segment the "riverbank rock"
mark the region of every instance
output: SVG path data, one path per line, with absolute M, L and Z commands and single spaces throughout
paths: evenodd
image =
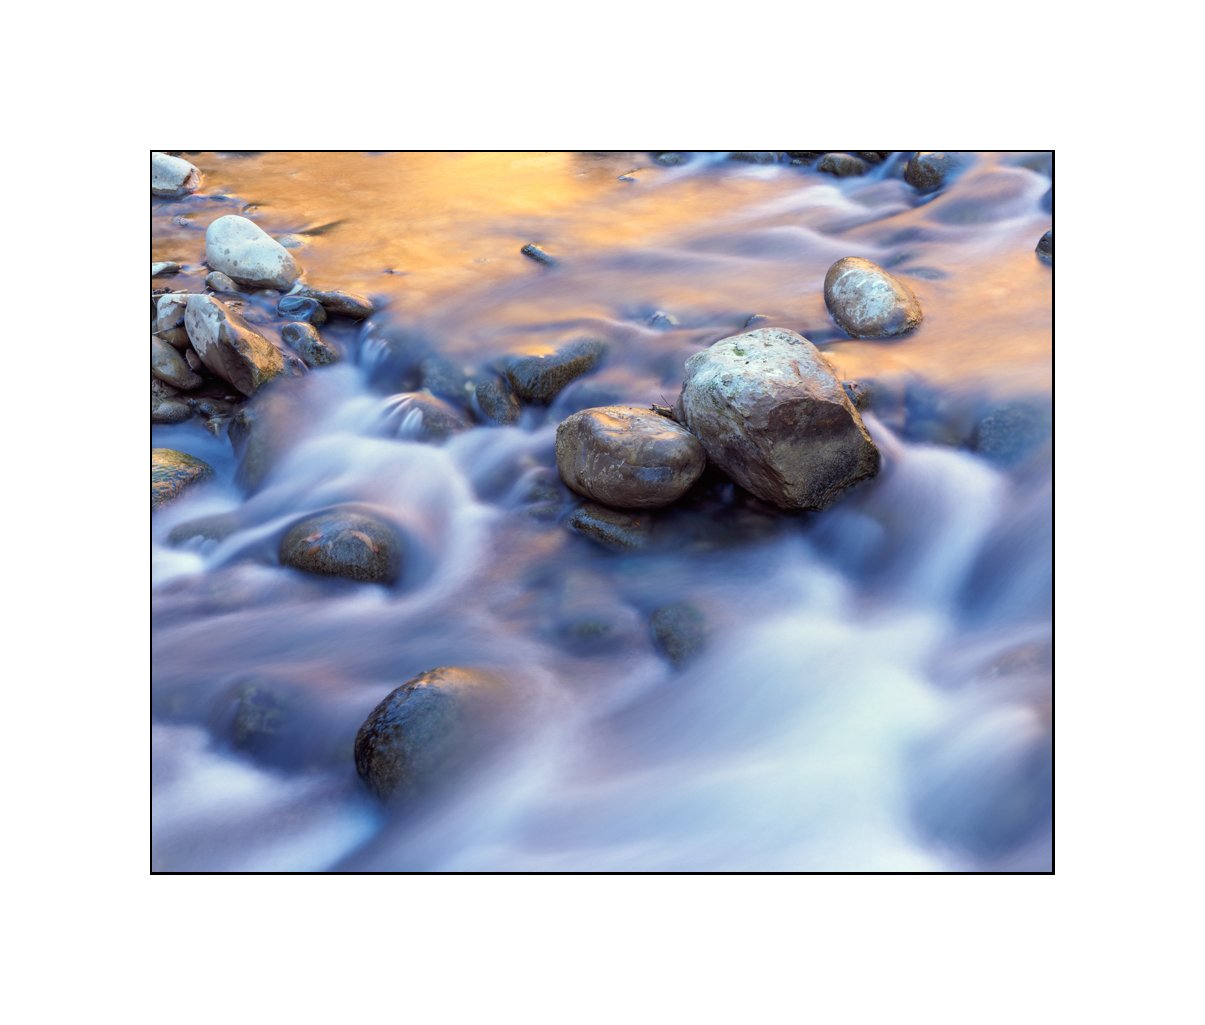
M 402 561 L 400 540 L 395 530 L 381 521 L 361 513 L 348 510 L 333 510 L 302 521 L 291 528 L 282 539 L 279 552 L 280 563 L 312 574 L 341 577 L 357 581 L 389 584 L 397 579 Z
M 301 270 L 291 253 L 249 219 L 236 215 L 226 215 L 212 222 L 206 230 L 206 262 L 210 268 L 226 274 L 237 282 L 261 288 L 275 288 L 283 290 L 290 288 L 300 275 Z
M 922 193 L 926 193 L 938 190 L 946 183 L 959 166 L 957 158 L 949 153 L 936 151 L 921 151 L 914 154 L 907 163 L 904 170 L 904 180 Z
M 385 800 L 417 796 L 459 773 L 488 744 L 494 712 L 499 709 L 507 686 L 500 678 L 474 668 L 440 667 L 420 674 L 391 692 L 369 715 L 355 736 L 354 757 L 358 775 L 378 798 Z
M 749 492 L 782 508 L 822 509 L 834 502 L 845 489 L 878 473 L 880 455 L 840 382 L 813 344 L 791 330 L 767 328 L 722 340 L 687 360 L 685 379 L 674 415 L 699 438 L 710 460 Z
M 202 175 L 199 169 L 184 159 L 159 152 L 152 152 L 151 191 L 153 195 L 167 197 L 179 197 L 193 193 L 200 187 Z
M 184 324 L 188 299 L 191 293 L 170 293 L 159 296 L 156 300 L 155 334 L 177 348 L 183 348 L 189 345 L 190 340 Z
M 504 368 L 506 377 L 515 394 L 523 401 L 547 404 L 569 383 L 587 373 L 598 365 L 607 349 L 606 343 L 598 339 L 580 339 L 569 343 L 546 355 L 518 355 L 507 359 Z
M 329 314 L 344 316 L 353 319 L 366 319 L 375 312 L 375 306 L 372 300 L 353 292 L 338 290 L 321 290 L 302 284 L 293 294 L 313 299 L 320 303 Z
M 152 449 L 151 480 L 151 505 L 152 511 L 175 498 L 185 489 L 211 477 L 213 469 L 203 461 L 180 451 L 163 448 Z
M 1041 260 L 1053 264 L 1053 229 L 1049 229 L 1042 237 L 1039 241 L 1035 250 Z
M 656 609 L 649 622 L 656 648 L 676 666 L 684 665 L 693 659 L 703 648 L 706 638 L 706 620 L 702 613 L 690 602 L 679 602 Z
M 643 408 L 628 406 L 608 406 L 578 411 L 560 423 L 556 433 L 556 460 L 562 479 L 573 491 L 613 508 L 650 508 L 670 504 L 683 495 L 696 481 L 706 465 L 706 453 L 697 438 L 675 421 Z
M 909 287 L 882 268 L 870 261 L 859 257 L 846 257 L 833 264 L 825 276 L 824 295 L 826 305 L 835 322 L 853 338 L 882 338 L 902 335 L 915 329 L 922 321 L 923 315 L 919 302 Z
M 203 380 L 190 369 L 189 365 L 177 350 L 156 336 L 151 335 L 151 372 L 155 377 L 176 388 L 183 390 L 190 390 L 200 386 Z
M 281 331 L 282 341 L 296 352 L 309 368 L 333 364 L 341 359 L 340 351 L 323 339 L 315 327 L 308 323 L 294 322 L 285 325 Z
M 219 300 L 207 295 L 192 295 L 188 298 L 184 321 L 188 336 L 199 357 L 210 371 L 248 396 L 253 395 L 261 385 L 285 371 L 285 361 L 277 348 Z

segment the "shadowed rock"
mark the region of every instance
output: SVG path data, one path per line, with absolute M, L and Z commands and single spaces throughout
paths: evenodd
M 674 414 L 697 436 L 713 463 L 751 493 L 782 508 L 824 509 L 847 488 L 878 473 L 879 454 L 843 386 L 813 344 L 795 332 L 769 327 L 723 340 L 687 360 L 685 381 Z
M 655 611 L 649 621 L 656 647 L 676 666 L 681 666 L 692 660 L 701 650 L 706 640 L 706 620 L 702 614 L 693 604 L 682 602 L 665 606 Z
M 154 376 L 174 387 L 184 390 L 189 390 L 200 386 L 202 379 L 191 369 L 186 361 L 177 350 L 156 336 L 151 335 L 151 371 Z
M 293 294 L 317 300 L 329 314 L 344 316 L 353 319 L 364 319 L 372 315 L 376 308 L 371 299 L 353 292 L 338 290 L 322 290 L 304 284 Z
M 825 154 L 817 164 L 816 169 L 821 172 L 839 177 L 862 176 L 868 173 L 870 168 L 865 160 L 846 153 L 830 152 Z
M 915 329 L 922 321 L 923 315 L 919 302 L 909 287 L 873 262 L 857 257 L 848 257 L 834 263 L 825 276 L 824 293 L 826 305 L 835 322 L 853 338 L 881 338 L 902 335 Z
M 525 402 L 549 403 L 567 384 L 593 369 L 599 362 L 606 351 L 606 343 L 597 339 L 583 339 L 566 344 L 550 355 L 522 355 L 511 357 L 505 364 L 506 377 L 516 395 Z
M 691 487 L 707 463 L 703 446 L 688 430 L 669 418 L 635 406 L 607 406 L 575 412 L 558 426 L 556 437 L 557 466 L 563 480 L 575 492 L 614 508 L 648 508 L 671 504 Z
M 1053 229 L 1049 229 L 1042 237 L 1039 241 L 1035 250 L 1041 260 L 1053 264 Z
M 565 522 L 569 528 L 612 550 L 632 550 L 642 548 L 648 543 L 651 531 L 651 524 L 647 515 L 616 510 L 592 503 L 585 503 L 569 515 Z
M 519 401 L 506 381 L 499 379 L 492 379 L 478 383 L 474 391 L 477 408 L 483 419 L 490 423 L 501 425 L 510 425 L 518 422 L 521 410 Z
M 347 510 L 333 510 L 305 520 L 292 527 L 282 539 L 279 552 L 281 563 L 311 573 L 373 583 L 391 583 L 397 579 L 402 562 L 399 538 L 394 529 L 379 520 L 360 513 Z

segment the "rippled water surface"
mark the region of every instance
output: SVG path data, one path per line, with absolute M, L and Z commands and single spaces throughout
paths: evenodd
M 323 329 L 348 358 L 272 388 L 256 399 L 283 439 L 256 490 L 245 490 L 229 440 L 196 421 L 152 428 L 152 445 L 182 449 L 211 463 L 217 478 L 153 514 L 153 862 L 155 869 L 684 870 L 1048 869 L 1051 863 L 1051 270 L 1033 252 L 1048 227 L 1049 154 L 980 154 L 944 192 L 922 198 L 902 180 L 898 154 L 862 178 L 835 179 L 800 166 L 739 164 L 714 153 L 664 168 L 644 154 L 190 154 L 206 179 L 197 196 L 152 202 L 153 258 L 182 262 L 184 271 L 155 285 L 202 290 L 205 226 L 224 213 L 245 213 L 274 236 L 293 235 L 309 282 L 373 295 L 380 310 L 366 325 L 333 321 Z M 815 341 L 844 376 L 870 385 L 867 425 L 883 455 L 883 472 L 823 514 L 785 515 L 709 476 L 676 507 L 653 516 L 651 545 L 637 552 L 609 552 L 563 525 L 576 500 L 556 482 L 552 437 L 560 418 L 587 405 L 673 403 L 688 356 L 740 329 L 754 312 Z M 358 783 L 350 751 L 358 724 L 389 691 L 417 673 L 445 663 L 484 666 L 514 681 L 517 730 L 479 773 L 409 809 L 385 812 Z M 510 351 L 540 351 L 586 333 L 609 343 L 601 366 L 512 427 L 477 427 L 438 446 L 413 439 L 390 414 L 390 395 L 419 386 L 418 362 L 435 353 L 476 374 Z M 397 524 L 406 535 L 406 573 L 392 588 L 308 577 L 277 564 L 279 538 L 297 519 L 340 502 L 365 506 Z M 887 266 L 914 289 L 926 313 L 920 330 L 898 341 L 849 341 L 826 314 L 821 286 L 828 266 L 853 254 Z M 653 646 L 649 614 L 682 599 L 696 604 L 709 623 L 705 654 L 677 670 Z M 232 696 L 251 684 L 283 708 L 277 739 L 248 751 L 232 734 Z M 1027 429 L 1015 447 L 988 450 L 983 422 L 1022 409 Z M 168 543 L 172 529 L 210 514 L 230 514 L 222 538 Z M 271 298 L 247 296 L 244 314 L 271 338 L 279 337 Z M 562 261 L 550 271 L 518 253 L 533 241 Z M 678 321 L 667 329 L 647 322 L 660 309 Z

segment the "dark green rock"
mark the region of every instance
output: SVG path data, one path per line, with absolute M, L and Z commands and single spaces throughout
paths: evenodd
M 520 355 L 512 357 L 505 363 L 505 375 L 517 397 L 527 402 L 548 403 L 569 383 L 592 370 L 601 360 L 607 349 L 606 342 L 596 339 L 581 339 L 567 344 L 548 355 Z
M 706 621 L 704 616 L 692 603 L 680 602 L 657 609 L 649 620 L 654 641 L 658 649 L 676 666 L 684 665 L 697 655 L 703 648 L 706 638 Z
M 457 774 L 488 745 L 490 712 L 497 706 L 505 686 L 500 679 L 478 670 L 456 667 L 441 667 L 420 674 L 391 692 L 367 717 L 355 737 L 354 756 L 357 773 L 373 793 L 384 801 L 416 796 Z
M 153 510 L 177 497 L 183 490 L 211 477 L 213 469 L 203 461 L 180 451 L 163 448 L 152 449 L 151 480 L 151 506 Z
M 312 574 L 341 577 L 357 581 L 375 583 L 392 583 L 397 579 L 402 565 L 402 556 L 400 540 L 395 530 L 381 521 L 358 512 L 336 509 L 307 519 L 293 526 L 282 539 L 279 552 L 281 563 Z

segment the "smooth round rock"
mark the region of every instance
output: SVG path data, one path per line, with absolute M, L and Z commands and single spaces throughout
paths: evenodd
M 706 465 L 706 454 L 699 440 L 677 422 L 646 409 L 630 406 L 608 406 L 583 410 L 568 417 L 556 428 L 556 462 L 563 481 L 575 492 L 614 508 L 650 508 L 668 505 L 682 496 L 696 481 Z
M 864 176 L 871 169 L 865 160 L 847 153 L 829 152 L 823 156 L 816 166 L 817 171 L 839 177 Z
M 234 280 L 227 275 L 219 271 L 212 271 L 206 276 L 205 285 L 214 292 L 227 293 L 238 293 L 238 287 Z
M 213 476 L 213 470 L 206 462 L 179 451 L 163 448 L 152 449 L 151 480 L 151 506 L 153 510 L 177 497 L 183 490 Z
M 479 670 L 457 667 L 441 667 L 422 673 L 394 690 L 372 710 L 356 734 L 354 756 L 357 773 L 375 795 L 385 801 L 418 795 L 456 774 L 478 754 L 489 737 L 491 713 L 499 707 L 506 688 L 503 680 Z
M 822 509 L 833 503 L 845 489 L 878 473 L 880 455 L 840 382 L 814 345 L 794 332 L 777 328 L 765 328 L 719 341 L 687 360 L 684 384 L 674 412 L 702 443 L 710 460 L 749 492 L 782 508 Z
M 357 293 L 341 290 L 322 290 L 303 284 L 294 294 L 317 300 L 329 314 L 344 316 L 353 319 L 364 319 L 374 314 L 375 306 L 371 300 Z
M 950 153 L 934 151 L 920 151 L 911 157 L 904 168 L 904 180 L 922 193 L 932 192 L 941 188 L 958 166 L 956 159 Z
M 375 583 L 392 583 L 397 579 L 402 561 L 399 537 L 393 528 L 378 520 L 358 512 L 343 510 L 333 510 L 305 520 L 292 527 L 281 540 L 279 554 L 281 563 L 311 574 L 341 577 L 357 581 Z
M 153 152 L 151 170 L 151 191 L 154 196 L 179 197 L 193 193 L 200 187 L 202 175 L 199 169 L 186 160 L 160 152 Z
M 249 219 L 236 215 L 227 215 L 214 220 L 206 230 L 206 262 L 212 270 L 222 271 L 237 282 L 260 288 L 275 288 L 283 290 L 290 288 L 300 275 L 301 269 L 291 253 Z
M 923 315 L 919 301 L 908 286 L 871 261 L 857 257 L 846 257 L 834 263 L 825 276 L 824 293 L 826 305 L 835 322 L 853 338 L 881 338 L 898 336 L 914 330 L 922 321 Z
M 277 311 L 280 316 L 292 321 L 305 322 L 317 325 L 324 324 L 327 318 L 325 308 L 315 299 L 298 295 L 287 295 L 280 298 L 277 304 Z
M 1039 257 L 1046 262 L 1053 264 L 1053 229 L 1051 228 L 1042 237 L 1039 241 L 1035 250 Z

